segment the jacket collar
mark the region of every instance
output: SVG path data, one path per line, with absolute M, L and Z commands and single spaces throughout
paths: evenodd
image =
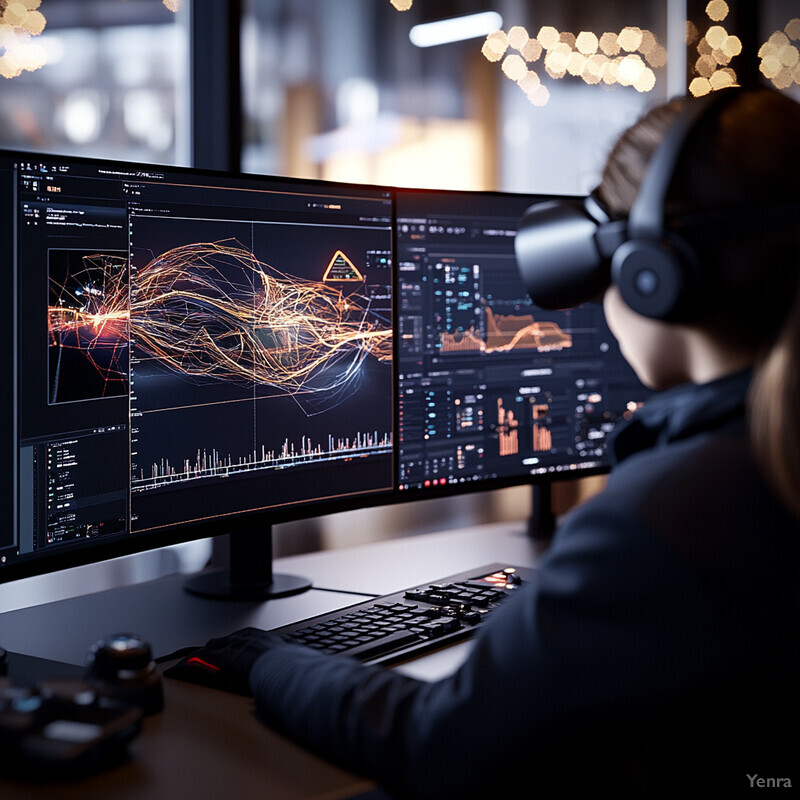
M 610 443 L 610 457 L 613 465 L 642 450 L 663 446 L 724 424 L 734 418 L 743 418 L 752 371 L 748 369 L 702 384 L 686 383 L 651 396 L 635 414 L 631 421 L 617 430 Z

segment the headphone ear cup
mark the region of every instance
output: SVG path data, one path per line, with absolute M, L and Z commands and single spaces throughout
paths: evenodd
M 611 263 L 611 276 L 627 305 L 638 313 L 649 318 L 674 321 L 681 318 L 689 288 L 689 271 L 680 253 L 668 243 L 660 240 L 640 240 L 626 241 L 614 252 Z

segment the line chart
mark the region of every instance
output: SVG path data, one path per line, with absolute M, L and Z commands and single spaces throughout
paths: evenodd
M 557 323 L 546 321 L 535 321 L 533 315 L 495 315 L 487 304 L 485 308 L 486 331 L 485 335 L 473 326 L 464 331 L 440 332 L 441 353 L 466 352 L 482 352 L 488 354 L 509 352 L 515 350 L 533 349 L 540 353 L 572 347 L 572 337 L 563 331 Z

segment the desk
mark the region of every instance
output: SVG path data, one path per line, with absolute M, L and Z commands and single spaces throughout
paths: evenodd
M 504 562 L 520 566 L 534 566 L 544 546 L 531 540 L 527 534 L 527 520 L 518 522 L 488 524 L 457 530 L 396 539 L 350 548 L 306 554 L 279 560 L 279 571 L 303 575 L 311 579 L 315 586 L 344 591 L 384 595 L 493 562 Z
M 172 576 L 147 583 L 11 612 L 0 616 L 0 639 L 8 650 L 76 665 L 84 665 L 87 648 L 100 637 L 124 631 L 139 633 L 150 641 L 157 657 L 248 625 L 272 628 L 344 607 L 365 598 L 345 590 L 384 594 L 496 561 L 535 567 L 536 548 L 524 534 L 524 524 L 483 526 L 277 560 L 276 571 L 305 575 L 329 592 L 313 588 L 303 594 L 262 603 L 216 601 L 192 596 L 183 591 L 184 576 Z M 327 764 L 261 725 L 252 715 L 252 703 L 248 699 L 171 680 L 165 680 L 165 711 L 145 720 L 143 732 L 131 745 L 131 761 L 84 780 L 55 787 L 2 782 L 0 792 L 4 800 L 113 798 L 117 800 L 158 800 L 165 798 L 201 800 L 228 797 L 244 800 L 311 798 L 326 800 L 350 797 L 371 787 L 368 781 Z M 430 659 L 434 672 L 443 670 L 441 657 Z
M 164 680 L 165 711 L 145 719 L 142 732 L 129 746 L 130 758 L 127 762 L 81 780 L 56 785 L 0 782 L 0 795 L 6 800 L 161 800 L 222 800 L 229 797 L 238 800 L 332 800 L 350 797 L 373 786 L 370 782 L 330 765 L 269 730 L 254 717 L 250 699 L 172 680 Z

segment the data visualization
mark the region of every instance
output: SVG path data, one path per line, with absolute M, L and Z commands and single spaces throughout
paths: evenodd
M 13 379 L 17 520 L 0 544 L 0 564 L 160 534 L 189 524 L 216 523 L 213 534 L 227 521 L 255 511 L 297 509 L 392 491 L 395 482 L 393 196 L 386 189 L 56 158 L 34 162 L 0 156 L 0 173 L 13 197 L 14 319 Z
M 332 476 L 344 474 L 354 459 L 392 454 L 392 296 L 389 241 L 385 230 L 355 225 L 344 227 L 134 215 L 131 221 L 131 335 L 132 489 L 134 493 L 171 491 L 178 485 L 222 478 L 240 480 L 268 471 L 276 474 L 261 487 L 261 501 L 272 506 L 294 499 L 284 471 L 339 461 L 345 472 L 330 470 Z M 150 499 L 135 499 L 136 524 L 147 525 Z M 309 491 L 319 483 L 301 481 L 297 491 Z
M 49 342 L 49 401 L 53 403 L 126 395 L 128 391 L 128 307 L 127 252 L 100 252 L 55 248 L 48 251 L 49 306 L 47 314 Z
M 273 523 L 424 496 L 426 492 L 479 490 L 607 469 L 609 435 L 648 395 L 624 361 L 597 305 L 588 304 L 568 311 L 545 311 L 531 304 L 518 274 L 513 245 L 519 221 L 536 197 L 487 192 L 424 191 L 131 164 L 77 158 L 0 153 L 0 194 L 10 213 L 0 217 L 0 248 L 11 267 L 9 313 L 0 319 L 10 375 L 0 386 L 11 469 L 4 502 L 11 516 L 0 530 L 0 574 L 34 572 L 37 564 L 77 564 L 203 536 L 264 530 Z
M 605 323 L 601 306 L 588 304 L 568 311 L 545 311 L 532 305 L 518 276 L 513 247 L 518 221 L 536 198 L 510 195 L 399 191 L 397 196 L 398 298 L 400 308 L 398 353 L 399 453 L 399 489 L 414 489 L 601 467 L 606 464 L 606 439 L 618 422 L 636 409 L 646 394 L 623 359 Z

